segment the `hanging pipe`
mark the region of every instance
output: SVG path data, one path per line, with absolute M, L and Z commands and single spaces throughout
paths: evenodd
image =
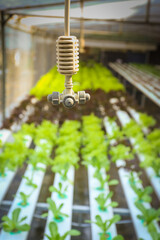
M 78 93 L 74 93 L 73 89 L 72 76 L 73 75 L 77 73 L 79 69 L 79 46 L 77 38 L 74 36 L 70 36 L 70 0 L 65 0 L 65 15 L 64 32 L 65 36 L 60 36 L 56 42 L 57 62 L 58 72 L 61 74 L 65 75 L 65 87 L 64 91 L 60 94 L 59 92 L 53 92 L 52 94 L 48 95 L 48 101 L 50 101 L 53 105 L 57 105 L 61 103 L 67 108 L 72 108 L 76 103 L 80 104 L 84 104 L 87 102 L 86 101 L 90 100 L 90 95 L 84 91 L 79 91 Z

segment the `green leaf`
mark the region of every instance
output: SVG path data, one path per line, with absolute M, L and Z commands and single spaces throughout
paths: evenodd
M 57 224 L 54 222 L 50 222 L 49 224 L 49 228 L 51 235 L 52 238 L 55 238 L 57 234 L 58 230 Z
M 30 226 L 28 224 L 24 224 L 20 226 L 18 226 L 18 230 L 23 231 L 29 231 L 30 230 Z
M 18 208 L 14 209 L 14 211 L 12 213 L 12 218 L 14 222 L 17 222 L 18 220 L 21 209 L 19 208 Z
M 112 239 L 114 240 L 124 240 L 123 236 L 119 235 L 117 235 L 117 236 Z
M 120 182 L 118 180 L 114 179 L 112 181 L 111 179 L 108 183 L 109 186 L 114 185 L 116 185 Z

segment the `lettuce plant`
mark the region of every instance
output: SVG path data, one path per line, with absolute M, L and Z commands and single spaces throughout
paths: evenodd
M 134 137 L 139 135 L 139 133 L 142 134 L 141 128 L 132 118 L 129 123 L 128 123 L 124 126 L 123 126 L 122 130 L 124 135 L 128 137 L 131 137 L 135 138 Z
M 113 161 L 114 163 L 118 160 L 120 160 L 118 159 L 124 160 L 128 159 L 129 160 L 133 159 L 134 156 L 132 152 L 131 153 L 131 148 L 126 146 L 122 144 L 120 144 L 116 146 L 112 146 L 109 152 L 109 153 L 111 156 L 112 163 Z
M 151 208 L 147 209 L 146 209 L 142 203 L 138 202 L 135 203 L 135 204 L 138 209 L 140 210 L 141 214 L 137 216 L 147 228 L 149 233 L 151 236 L 153 240 L 159 240 L 160 238 L 160 233 L 158 232 L 156 227 L 154 223 L 155 223 L 155 222 L 160 220 L 160 208 L 158 209 Z
M 155 153 L 160 154 L 160 129 L 155 129 L 149 134 L 148 134 L 147 138 L 150 144 L 153 146 Z
M 94 223 L 95 224 L 100 228 L 102 232 L 100 234 L 100 240 L 106 240 L 109 236 L 109 232 L 108 232 L 110 227 L 121 219 L 119 215 L 114 215 L 113 218 L 105 220 L 106 221 L 103 221 L 100 215 L 96 215 L 95 220 L 95 221 L 86 220 L 86 222 L 90 223 Z
M 99 206 L 100 210 L 105 211 L 109 208 L 107 207 L 117 207 L 118 205 L 118 203 L 116 202 L 111 202 L 107 203 L 109 199 L 113 196 L 113 192 L 109 192 L 107 195 L 103 193 L 99 194 L 97 198 L 94 199 L 97 201 L 97 202 Z
M 45 120 L 43 120 L 43 121 L 36 129 L 36 135 L 34 141 L 36 145 L 39 145 L 41 139 L 45 139 L 47 142 L 47 144 L 54 145 L 56 144 L 57 136 L 56 137 L 57 129 L 57 125 L 54 124 L 49 121 Z
M 144 113 L 139 113 L 140 126 L 141 125 L 143 127 L 151 127 L 155 125 L 156 124 L 156 120 L 151 116 L 148 115 Z
M 143 204 L 139 202 L 135 202 L 135 206 L 140 210 L 141 214 L 141 215 L 136 216 L 141 220 L 142 220 L 143 224 L 148 227 L 151 225 L 152 226 L 153 222 L 155 221 L 159 221 L 160 219 L 160 208 L 158 209 L 151 208 L 147 209 L 145 208 Z M 149 227 L 151 228 L 153 227 L 151 227 Z
M 49 209 L 52 213 L 55 220 L 60 221 L 64 220 L 63 219 L 63 217 L 68 217 L 68 215 L 62 212 L 61 211 L 62 208 L 64 204 L 63 203 L 59 205 L 61 206 L 56 206 L 56 204 L 50 197 L 49 199 L 48 197 L 47 202 L 49 205 Z M 44 217 L 48 216 L 48 213 L 45 213 L 41 215 Z
M 53 161 L 43 149 L 39 150 L 41 151 L 36 151 L 32 149 L 30 149 L 30 154 L 31 152 L 29 159 L 29 161 L 28 161 L 32 166 L 34 170 L 39 170 L 44 171 L 44 168 L 43 167 L 39 167 L 38 164 L 41 163 L 47 165 L 51 164 Z
M 157 157 L 153 155 L 144 155 L 144 161 L 140 163 L 140 166 L 144 168 L 151 167 L 152 167 L 154 171 L 156 176 L 159 177 L 160 177 L 160 157 Z
M 96 156 L 91 157 L 87 155 L 83 155 L 84 161 L 81 163 L 86 166 L 91 165 L 96 168 L 96 169 L 100 171 L 101 168 L 103 168 L 107 171 L 109 171 L 110 167 L 110 163 L 106 155 L 107 154 L 101 153 L 100 153 Z
M 103 177 L 102 173 L 97 170 L 96 172 L 95 170 L 94 177 L 95 178 L 99 181 L 100 186 L 99 189 L 101 190 L 105 189 L 104 188 L 105 183 L 107 183 L 108 186 L 116 185 L 120 182 L 119 181 L 115 179 L 111 180 L 110 181 L 110 176 L 108 173 L 107 176 Z
M 144 224 L 144 225 L 148 225 L 153 222 L 153 221 L 158 220 L 160 219 L 160 208 L 158 209 L 151 208 L 147 209 L 146 209 L 142 203 L 138 202 L 135 203 L 135 204 L 137 208 L 141 211 L 142 215 L 138 215 L 138 218 L 142 220 L 143 220 Z
M 134 192 L 136 193 L 137 197 L 136 201 L 138 201 L 151 202 L 152 199 L 150 195 L 153 191 L 152 187 L 150 186 L 145 187 L 144 189 L 139 187 L 137 187 L 135 183 L 130 182 L 130 185 Z
M 74 229 L 70 230 L 63 234 L 63 236 L 59 236 L 61 235 L 59 234 L 57 224 L 54 222 L 50 222 L 49 225 L 50 236 L 46 234 L 45 235 L 48 239 L 49 240 L 65 240 L 67 236 L 79 236 L 80 234 L 80 232 L 79 231 Z
M 50 186 L 49 189 L 50 192 L 56 192 L 60 198 L 66 198 L 66 194 L 65 193 L 67 190 L 68 186 L 67 186 L 64 188 L 62 183 L 60 181 L 58 184 L 58 188 L 54 187 L 55 186 Z
M 139 184 L 142 184 L 142 182 L 139 178 L 139 176 L 143 173 L 141 172 L 137 172 L 131 171 L 129 175 L 129 183 L 133 191 L 136 193 L 137 197 L 135 200 L 136 201 L 143 202 L 141 201 L 147 202 L 151 202 L 152 198 L 151 199 L 150 195 L 153 191 L 152 187 L 150 186 L 144 187 L 146 188 L 139 187 Z
M 23 177 L 26 181 L 26 185 L 30 186 L 34 188 L 37 188 L 37 184 L 36 184 L 33 182 L 34 170 L 32 170 L 32 174 L 30 178 L 26 176 L 23 176 Z
M 20 192 L 18 196 L 16 197 L 20 198 L 21 202 L 20 203 L 21 206 L 27 206 L 29 197 L 31 196 L 32 192 L 29 194 L 25 194 L 24 192 Z
M 80 69 L 79 73 L 73 76 L 73 81 L 74 83 L 73 90 L 77 92 L 77 91 L 81 91 L 85 89 L 89 89 L 93 90 L 100 89 L 105 90 L 103 91 L 108 92 L 112 90 L 116 91 L 120 90 L 124 90 L 124 88 L 123 84 L 121 84 L 117 78 L 113 76 L 111 72 L 106 68 L 100 64 L 93 61 L 91 65 L 89 61 L 88 63 L 80 62 Z M 52 90 L 53 92 L 55 88 L 56 90 L 62 92 L 64 89 L 64 76 L 60 74 L 56 71 L 56 66 L 54 66 L 51 70 L 41 77 L 34 88 L 31 89 L 30 94 L 36 96 L 40 100 L 43 96 L 47 96 Z
M 67 174 L 69 169 L 71 165 L 72 164 L 65 162 L 67 163 L 60 163 L 53 166 L 52 169 L 53 172 L 58 173 L 60 174 L 64 182 L 65 181 L 67 180 Z
M 36 133 L 36 129 L 34 123 L 30 124 L 26 124 L 26 123 L 22 125 L 21 130 L 14 134 L 13 135 L 16 140 L 16 138 L 21 139 L 25 142 L 26 140 L 26 136 L 30 136 L 33 140 L 34 138 Z
M 110 140 L 114 139 L 118 141 L 118 140 L 122 140 L 124 137 L 123 131 L 121 131 L 120 127 L 116 124 L 115 119 L 116 118 L 109 118 L 108 117 L 107 122 L 109 122 L 112 127 L 112 134 L 107 133 L 107 136 L 109 140 Z
M 2 219 L 2 224 L 1 224 L 3 228 L 4 231 L 7 232 L 11 232 L 16 233 L 20 231 L 29 231 L 30 227 L 28 224 L 22 224 L 22 222 L 24 222 L 27 217 L 27 216 L 20 218 L 21 209 L 20 208 L 16 208 L 12 213 L 12 215 L 10 219 L 8 216 L 3 216 Z
M 24 142 L 21 141 L 21 139 L 17 139 L 12 143 L 6 143 L 4 149 L 3 156 L 6 160 L 7 166 L 9 169 L 13 170 L 18 167 L 21 167 L 24 161 L 28 156 L 29 154 L 29 150 L 26 146 Z

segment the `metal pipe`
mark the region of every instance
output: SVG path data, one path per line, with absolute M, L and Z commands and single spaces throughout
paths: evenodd
M 64 28 L 65 36 L 70 36 L 70 0 L 65 0 L 65 21 Z
M 118 19 L 104 19 L 90 18 L 74 17 L 70 17 L 70 19 L 77 21 L 92 21 L 101 22 L 116 23 L 120 24 L 121 23 L 127 24 L 144 25 L 152 25 L 150 26 L 158 25 L 159 27 L 160 23 L 160 22 L 147 22 L 143 20 L 143 21 L 134 20 Z M 45 15 L 33 14 L 29 14 L 14 12 L 12 12 L 13 16 L 14 14 L 16 15 L 28 17 L 36 17 L 49 18 L 62 19 L 65 17 L 61 16 Z M 9 15 L 9 12 L 8 13 Z
M 2 83 L 1 94 L 2 110 L 2 118 L 4 122 L 5 118 L 5 110 L 6 100 L 5 102 L 6 94 L 6 70 L 5 72 L 6 68 L 6 62 L 5 45 L 5 22 L 4 13 L 2 10 L 1 15 L 1 42 L 2 58 Z

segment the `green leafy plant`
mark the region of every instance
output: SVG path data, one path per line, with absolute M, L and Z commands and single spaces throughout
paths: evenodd
M 136 194 L 137 195 L 137 199 L 134 201 L 138 201 L 151 202 L 152 199 L 150 195 L 153 191 L 152 187 L 150 186 L 148 186 L 144 188 L 138 186 L 138 184 L 142 184 L 142 181 L 137 177 L 142 173 L 140 172 L 141 173 L 130 172 L 129 178 L 129 182 L 131 187 Z
M 122 130 L 124 135 L 128 137 L 134 137 L 140 135 L 138 134 L 142 134 L 141 128 L 132 118 L 129 123 L 128 123 L 124 126 L 123 126 Z
M 35 170 L 39 170 L 43 171 L 45 170 L 44 167 L 42 167 L 38 166 L 40 162 L 41 163 L 46 165 L 46 166 L 52 163 L 54 161 L 47 155 L 49 155 L 48 151 L 47 154 L 44 150 L 43 152 L 43 148 L 40 148 L 39 151 L 36 151 L 32 149 L 31 148 L 30 153 L 31 153 L 28 161 L 32 166 L 34 171 Z
M 92 223 L 96 224 L 101 230 L 102 231 L 100 235 L 100 240 L 106 240 L 107 238 L 108 236 L 109 238 L 109 232 L 108 232 L 110 227 L 121 219 L 119 215 L 114 215 L 114 217 L 110 219 L 108 219 L 104 221 L 102 219 L 100 215 L 96 215 L 95 220 L 95 221 L 86 220 L 85 222 Z
M 144 222 L 143 223 L 143 224 L 148 226 L 150 224 L 154 221 L 159 220 L 160 218 L 160 208 L 158 209 L 151 208 L 147 209 L 145 208 L 143 204 L 139 202 L 135 202 L 135 206 L 141 211 L 142 215 L 138 215 L 137 217 Z
M 124 138 L 123 131 L 121 131 L 120 127 L 116 124 L 115 119 L 116 118 L 107 118 L 107 122 L 109 122 L 109 123 L 112 127 L 112 134 L 107 133 L 107 136 L 109 140 L 110 140 L 114 139 L 118 141 L 118 140 L 122 140 Z
M 35 123 L 29 124 L 25 124 L 27 123 L 23 124 L 22 125 L 21 130 L 14 134 L 13 135 L 15 139 L 17 138 L 23 140 L 21 141 L 26 142 L 26 136 L 30 136 L 33 140 L 34 139 L 36 132 L 36 128 L 34 124 Z
M 37 188 L 37 183 L 36 185 L 33 181 L 34 171 L 33 169 L 32 174 L 30 178 L 26 176 L 23 176 L 24 179 L 26 179 L 26 183 L 29 187 L 30 186 L 34 188 Z
M 130 147 L 128 147 L 122 144 L 120 144 L 118 145 L 113 147 L 113 145 L 111 148 L 109 152 L 109 154 L 110 154 L 112 158 L 111 159 L 114 163 L 118 160 L 120 160 L 118 159 L 124 160 L 128 159 L 129 160 L 133 159 L 134 156 L 132 152 L 131 151 Z
M 23 206 L 27 206 L 29 197 L 31 196 L 32 192 L 29 194 L 25 194 L 24 192 L 20 192 L 18 196 L 18 198 L 22 199 L 21 200 L 20 205 Z
M 60 181 L 58 184 L 58 188 L 54 187 L 55 186 L 50 186 L 49 189 L 50 192 L 56 192 L 60 198 L 66 198 L 66 194 L 65 193 L 67 190 L 68 186 L 67 186 L 64 188 L 62 183 Z
M 105 211 L 109 208 L 107 207 L 117 207 L 118 205 L 118 203 L 116 202 L 111 202 L 113 201 L 108 202 L 109 199 L 113 196 L 113 192 L 109 192 L 107 195 L 103 193 L 99 194 L 97 198 L 94 199 L 97 201 L 97 202 L 99 206 L 100 210 Z
M 18 167 L 21 167 L 24 161 L 29 155 L 30 151 L 29 150 L 26 146 L 24 142 L 21 141 L 21 139 L 16 139 L 13 143 L 7 142 L 4 147 L 3 157 L 6 161 L 7 168 L 10 168 L 8 169 L 13 170 Z
M 108 186 L 116 185 L 120 182 L 119 181 L 115 179 L 111 180 L 110 181 L 110 176 L 108 173 L 107 176 L 103 177 L 103 174 L 97 170 L 96 172 L 95 170 L 94 177 L 99 181 L 100 185 L 99 189 L 102 190 L 104 189 L 104 186 L 106 182 Z
M 5 177 L 5 172 L 7 164 L 7 162 L 4 154 L 2 152 L 0 155 L 0 175 L 1 177 Z
M 46 234 L 45 235 L 48 239 L 49 240 L 65 240 L 67 236 L 79 236 L 80 234 L 81 233 L 77 230 L 73 229 L 69 231 L 67 231 L 63 236 L 59 236 L 61 235 L 59 234 L 57 224 L 54 222 L 50 222 L 49 225 L 50 236 Z
M 155 153 L 158 154 L 160 154 L 160 129 L 155 129 L 149 134 L 148 134 L 147 138 L 149 141 L 150 145 L 152 145 Z
M 151 116 L 148 115 L 144 113 L 139 113 L 139 117 L 140 123 L 142 127 L 150 127 L 155 125 L 156 124 L 156 120 Z
M 147 228 L 149 233 L 151 236 L 153 240 L 159 240 L 160 238 L 160 233 L 157 232 L 157 229 L 154 223 L 155 221 L 159 221 L 160 219 L 160 208 L 158 209 L 151 208 L 147 209 L 145 208 L 143 204 L 139 202 L 135 202 L 135 206 L 139 209 L 142 214 L 137 216 Z
M 2 148 L 3 144 L 1 139 L 0 142 L 0 148 Z
M 41 141 L 42 139 L 46 141 L 46 148 L 48 144 L 49 145 L 53 145 L 52 146 L 56 144 L 57 136 L 56 137 L 57 129 L 57 125 L 54 124 L 49 121 L 45 120 L 43 120 L 43 121 L 36 129 L 36 135 L 34 141 L 37 146 L 39 145 L 43 145 L 45 143 L 41 144 Z
M 136 186 L 136 184 L 132 184 L 132 183 L 130 184 L 135 193 L 136 193 L 137 197 L 136 201 L 138 201 L 151 202 L 152 199 L 151 196 L 149 196 L 153 191 L 152 187 L 150 186 L 145 187 L 144 189 Z
M 63 181 L 66 181 L 67 179 L 67 174 L 69 169 L 71 165 L 70 163 L 58 163 L 60 164 L 56 164 L 56 165 L 52 167 L 52 171 L 56 173 L 59 173 L 60 174 Z
M 58 221 L 62 221 L 63 219 L 63 217 L 68 217 L 68 215 L 62 212 L 61 211 L 62 208 L 64 204 L 63 203 L 59 205 L 61 206 L 56 206 L 56 204 L 50 197 L 49 199 L 48 197 L 47 202 L 49 205 L 49 209 L 52 213 L 54 217 L 54 219 Z M 43 215 L 42 213 L 42 217 L 44 217 L 48 216 L 48 213 L 44 213 Z
M 153 155 L 144 155 L 144 161 L 140 163 L 140 166 L 144 168 L 151 167 L 152 167 L 154 171 L 156 176 L 159 177 L 160 177 L 160 157 L 156 157 Z
M 85 89 L 93 89 L 91 90 L 101 89 L 105 91 L 106 92 L 108 92 L 112 90 L 116 91 L 120 90 L 124 91 L 124 87 L 116 77 L 114 77 L 112 73 L 105 67 L 98 63 L 92 61 L 92 64 L 90 64 L 90 61 L 86 63 L 80 61 L 80 69 L 79 73 L 74 76 L 73 75 L 74 84 L 73 88 L 75 92 L 80 91 L 81 91 Z M 62 92 L 64 89 L 64 76 L 58 73 L 55 65 L 52 69 L 40 78 L 35 87 L 31 89 L 30 94 L 35 96 L 40 99 L 44 96 L 47 96 L 52 90 L 53 92 L 55 88 L 56 90 Z
M 28 224 L 22 224 L 22 223 L 27 217 L 27 216 L 20 218 L 20 214 L 21 210 L 20 208 L 16 208 L 12 213 L 12 215 L 10 219 L 8 216 L 3 216 L 2 219 L 2 224 L 1 224 L 3 228 L 4 231 L 7 232 L 11 232 L 16 233 L 20 231 L 29 231 L 30 227 Z

